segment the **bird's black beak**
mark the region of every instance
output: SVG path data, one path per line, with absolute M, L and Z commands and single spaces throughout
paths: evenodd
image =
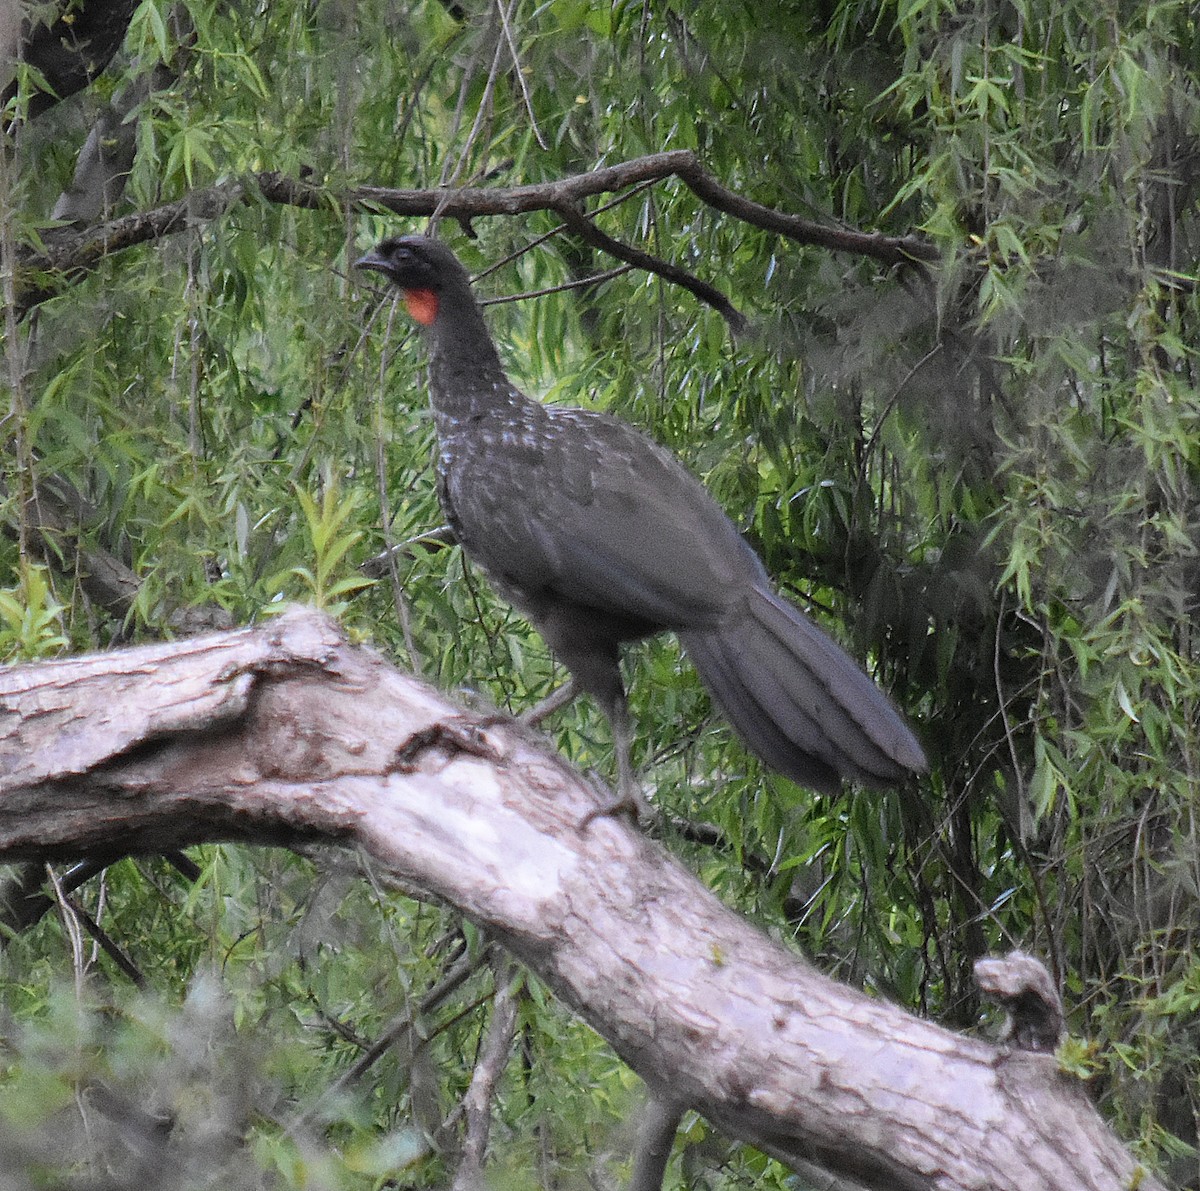
M 353 268 L 375 271 L 382 273 L 386 276 L 390 276 L 391 270 L 390 262 L 376 250 L 372 249 L 353 262 Z

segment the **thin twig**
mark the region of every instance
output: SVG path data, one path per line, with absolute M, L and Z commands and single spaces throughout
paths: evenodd
M 494 976 L 496 989 L 491 1017 L 482 1048 L 463 1101 L 466 1124 L 461 1161 L 451 1191 L 473 1191 L 481 1185 L 481 1178 L 490 1130 L 492 1107 L 498 1083 L 510 1058 L 517 1021 L 520 983 L 516 978 L 516 966 L 509 960 L 496 966 Z
M 46 864 L 46 872 L 53 889 L 64 929 L 71 943 L 72 967 L 77 997 L 82 998 L 84 970 L 84 957 L 83 938 L 80 929 L 80 920 L 72 908 L 71 900 L 62 888 L 61 881 L 52 864 Z
M 481 300 L 479 305 L 488 306 L 539 298 L 552 294 L 595 286 L 632 271 L 635 266 L 631 264 L 625 264 L 618 267 L 596 274 L 536 290 L 507 295 Z
M 361 563 L 359 569 L 366 577 L 377 580 L 383 578 L 393 566 L 393 556 L 415 557 L 413 547 L 419 545 L 434 550 L 456 545 L 457 539 L 448 523 L 410 537 L 384 549 Z
M 514 0 L 509 12 L 505 11 L 502 0 L 497 0 L 496 5 L 504 38 L 512 58 L 513 66 L 519 85 L 532 130 L 540 148 L 547 151 L 550 147 L 542 133 L 534 113 L 532 99 L 522 70 L 519 56 L 510 25 L 510 17 L 516 6 L 516 0 Z

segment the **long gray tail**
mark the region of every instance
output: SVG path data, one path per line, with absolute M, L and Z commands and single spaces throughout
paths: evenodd
M 928 766 L 920 745 L 884 693 L 832 639 L 794 607 L 766 588 L 756 586 L 749 592 L 744 613 L 714 631 L 681 633 L 681 641 L 710 693 L 747 746 L 771 768 L 809 788 L 831 792 L 844 777 L 875 786 L 895 785 L 911 772 L 923 772 Z

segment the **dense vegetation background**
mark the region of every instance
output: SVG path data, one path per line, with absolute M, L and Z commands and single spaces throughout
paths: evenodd
M 912 715 L 933 763 L 928 780 L 905 792 L 817 798 L 763 771 L 731 737 L 669 639 L 630 657 L 638 755 L 676 851 L 728 900 L 838 976 L 962 1029 L 980 1021 L 970 962 L 1012 944 L 1045 956 L 1064 987 L 1073 1034 L 1063 1059 L 1086 1075 L 1113 1125 L 1179 1181 L 1198 1186 L 1198 707 L 1198 238 L 1200 21 L 1184 0 L 636 4 L 620 2 L 168 4 L 144 0 L 107 71 L 69 98 L 47 69 L 17 68 L 0 171 L 5 322 L 0 657 L 12 662 L 163 636 L 197 621 L 247 623 L 291 600 L 311 600 L 427 678 L 524 709 L 562 679 L 542 643 L 439 538 L 418 342 L 404 314 L 347 264 L 385 233 L 424 229 L 358 189 L 540 184 L 663 149 L 692 149 L 721 184 L 764 205 L 848 230 L 914 238 L 923 259 L 888 265 L 850 238 L 843 252 L 772 233 L 709 206 L 673 177 L 589 202 L 601 230 L 718 287 L 750 323 L 743 335 L 685 289 L 639 267 L 578 287 L 622 261 L 567 231 L 552 210 L 441 223 L 488 297 L 526 295 L 489 313 L 516 381 L 546 399 L 608 408 L 652 432 L 700 473 L 791 595 L 832 624 Z M 6 940 L 0 963 L 0 1170 L 10 1186 L 259 1186 L 270 1169 L 284 1186 L 438 1186 L 451 1169 L 457 1116 L 497 979 L 483 941 L 445 910 L 382 890 L 346 858 L 199 850 L 196 881 L 159 862 L 124 860 Z M 579 1186 L 620 1175 L 637 1082 L 533 982 L 521 993 L 519 1041 L 498 1098 L 497 1185 Z M 783 1187 L 788 1172 L 687 1122 L 670 1176 L 682 1185 Z M 63 207 L 82 145 L 107 111 L 107 145 L 128 136 L 129 178 L 107 189 L 109 210 Z M 578 703 L 551 725 L 570 758 L 608 773 L 612 753 L 601 716 Z M 96 598 L 99 560 L 126 568 L 128 601 Z M 173 1169 L 155 1174 L 154 1123 L 171 1114 Z M 350 1066 L 389 1028 L 399 1043 L 363 1073 Z M 261 184 L 264 170 L 306 186 L 304 204 Z M 84 237 L 51 214 L 93 227 L 112 217 L 124 236 Z M 65 28 L 99 7 L 124 29 L 120 5 L 75 4 Z M 393 568 L 360 566 L 398 542 Z M 180 219 L 135 222 L 182 200 Z

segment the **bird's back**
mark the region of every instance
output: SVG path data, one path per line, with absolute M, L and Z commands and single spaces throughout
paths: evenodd
M 760 564 L 707 491 L 670 453 L 622 421 L 594 411 L 546 406 L 524 399 L 501 402 L 477 418 L 441 424 L 439 467 L 442 501 L 466 551 L 525 607 L 540 593 L 629 619 L 627 638 L 665 629 L 715 628 L 740 587 L 764 575 Z

